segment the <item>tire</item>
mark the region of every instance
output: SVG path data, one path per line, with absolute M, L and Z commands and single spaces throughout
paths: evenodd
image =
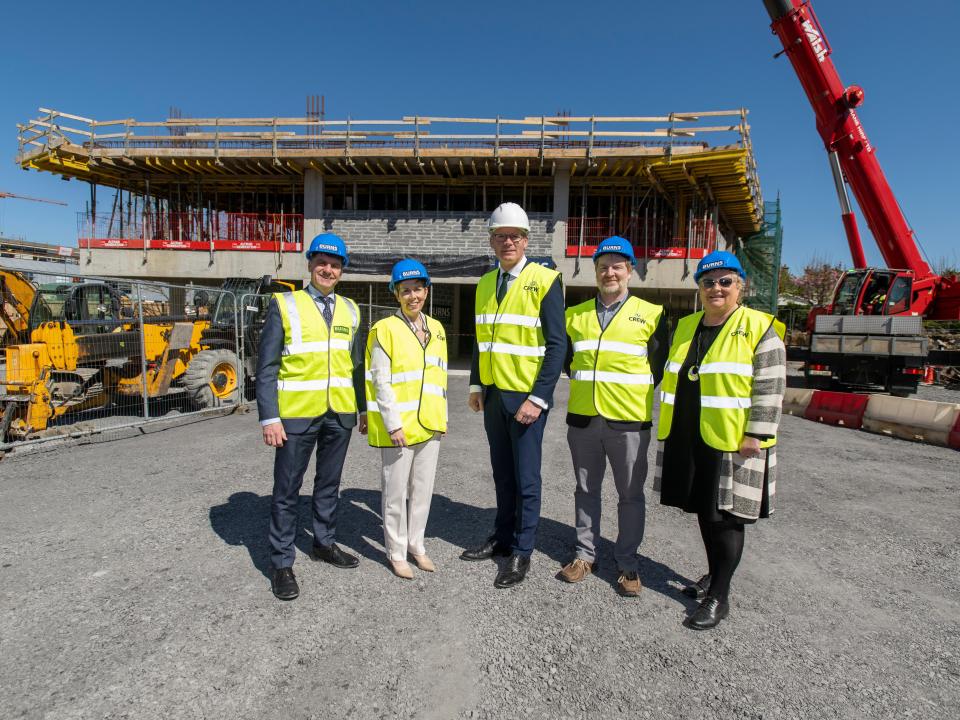
M 184 388 L 191 404 L 194 409 L 204 409 L 237 403 L 240 398 L 239 379 L 240 375 L 238 358 L 233 351 L 222 349 L 201 351 L 191 360 L 181 380 L 181 384 Z
M 7 433 L 16 413 L 17 407 L 17 403 L 9 400 L 3 408 L 2 413 L 0 416 L 0 442 L 8 442 Z M 8 439 L 12 442 L 14 438 Z

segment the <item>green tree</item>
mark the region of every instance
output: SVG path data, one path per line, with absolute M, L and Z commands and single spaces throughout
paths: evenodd
M 788 266 L 786 265 L 781 265 L 779 276 L 779 293 L 782 295 L 797 295 L 796 278 L 792 275 Z

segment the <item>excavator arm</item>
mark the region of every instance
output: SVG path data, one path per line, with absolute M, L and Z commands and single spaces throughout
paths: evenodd
M 28 342 L 29 318 L 29 310 L 36 294 L 36 288 L 29 280 L 19 273 L 11 270 L 0 268 L 0 317 L 6 332 L 10 337 L 4 341 L 2 345 L 8 345 Z

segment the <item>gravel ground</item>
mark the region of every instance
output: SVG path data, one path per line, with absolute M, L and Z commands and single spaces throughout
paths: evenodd
M 148 433 L 144 436 L 4 459 L 0 464 L 0 718 L 449 718 L 580 717 L 825 718 L 956 717 L 960 691 L 960 453 L 786 417 L 781 428 L 781 470 L 776 517 L 748 529 L 745 557 L 734 583 L 730 617 L 714 631 L 696 634 L 680 624 L 693 606 L 676 589 L 705 570 L 695 519 L 658 505 L 648 486 L 648 533 L 641 548 L 644 591 L 635 600 L 618 597 L 610 539 L 615 533 L 615 494 L 607 478 L 600 573 L 573 587 L 553 577 L 572 552 L 573 487 L 562 409 L 549 418 L 545 443 L 543 516 L 530 576 L 517 589 L 494 589 L 494 562 L 466 563 L 456 559 L 463 548 L 483 538 L 492 525 L 494 501 L 481 419 L 465 409 L 466 378 L 452 378 L 451 432 L 443 443 L 426 545 L 439 570 L 405 582 L 391 576 L 383 557 L 377 455 L 355 435 L 344 476 L 338 535 L 342 545 L 362 556 L 359 570 L 341 570 L 309 561 L 308 482 L 302 494 L 298 562 L 301 598 L 282 604 L 269 593 L 266 538 L 272 456 L 261 444 L 255 415 L 234 415 Z M 560 382 L 560 405 L 565 408 L 567 385 Z

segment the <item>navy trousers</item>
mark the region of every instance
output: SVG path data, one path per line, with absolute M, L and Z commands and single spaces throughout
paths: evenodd
M 528 426 L 518 423 L 504 405 L 500 391 L 494 386 L 487 391 L 484 403 L 484 424 L 489 444 L 492 471 L 495 485 L 497 506 L 494 536 L 497 543 L 511 548 L 513 553 L 529 557 L 533 552 L 541 505 L 541 468 L 542 442 L 548 411 L 544 409 L 537 420 Z
M 328 413 L 314 419 L 303 433 L 287 432 L 287 439 L 283 446 L 276 449 L 269 539 L 272 550 L 271 561 L 274 568 L 292 567 L 295 557 L 295 542 L 298 525 L 298 511 L 299 493 L 310 458 L 316 447 L 316 469 L 312 498 L 313 545 L 330 545 L 335 541 L 336 517 L 341 474 L 351 435 L 351 429 L 342 426 L 336 414 Z

